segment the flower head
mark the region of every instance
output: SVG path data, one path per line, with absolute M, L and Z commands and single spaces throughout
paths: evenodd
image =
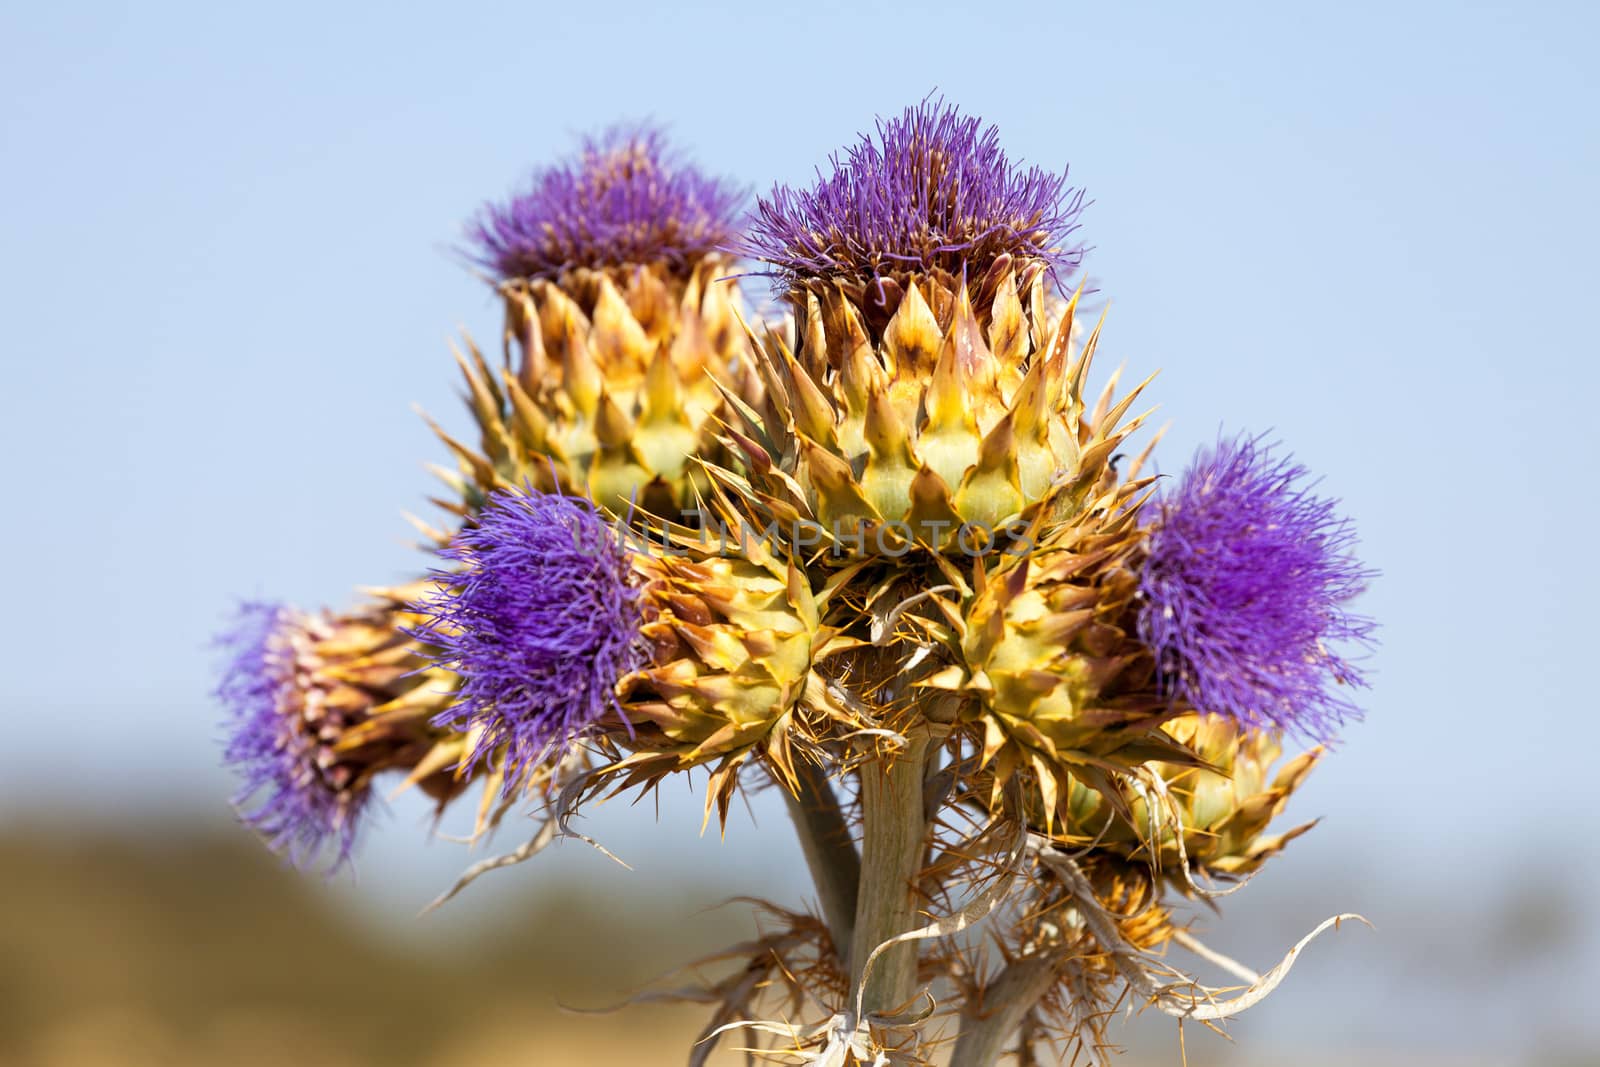
M 229 714 L 229 733 L 223 757 L 245 780 L 233 801 L 244 821 L 264 837 L 268 844 L 298 866 L 306 865 L 330 845 L 337 847 L 335 867 L 349 857 L 368 790 L 336 762 L 328 759 L 318 735 L 321 715 L 307 677 L 306 658 L 322 621 L 282 605 L 254 602 L 242 604 L 233 625 L 216 639 L 228 656 L 216 694 Z
M 504 745 L 508 790 L 523 772 L 575 738 L 616 707 L 615 685 L 644 661 L 639 596 L 631 582 L 629 558 L 609 524 L 589 504 L 572 497 L 526 490 L 493 493 L 476 527 L 463 530 L 442 554 L 462 564 L 459 570 L 437 572 L 436 591 L 418 607 L 430 618 L 416 635 L 436 647 L 437 663 L 459 672 L 463 680 L 457 704 L 436 718 L 437 724 L 484 731 L 473 758 Z
M 1082 247 L 1067 244 L 1084 204 L 1083 191 L 1067 186 L 1067 175 L 1012 162 L 999 144 L 999 130 L 938 101 L 925 100 L 897 118 L 877 121 L 876 132 L 830 158 L 832 170 L 807 190 L 777 185 L 768 198 L 760 198 L 742 251 L 773 265 L 780 281 L 792 289 L 813 278 L 847 277 L 858 281 L 916 271 L 977 274 L 1003 256 L 1044 261 L 1060 273 L 1070 272 L 1081 261 Z
M 681 160 L 659 129 L 618 127 L 596 138 L 585 138 L 575 159 L 535 172 L 529 190 L 505 203 L 487 205 L 470 231 L 481 262 L 505 278 L 553 278 L 566 270 L 579 267 L 598 268 L 657 263 L 684 271 L 734 237 L 736 216 L 745 192 Z
M 1335 650 L 1342 645 L 1370 646 L 1374 623 L 1346 608 L 1374 574 L 1352 555 L 1356 537 L 1348 521 L 1335 514 L 1335 502 L 1312 495 L 1304 467 L 1277 456 L 1258 438 L 1241 437 L 1201 451 L 1160 507 L 1150 531 L 1141 587 L 1144 599 L 1139 625 L 1141 639 L 1155 652 L 1166 694 L 1203 712 L 1221 714 L 1250 727 L 1282 729 L 1326 741 L 1341 722 L 1360 713 L 1336 685 L 1364 686 L 1361 671 Z

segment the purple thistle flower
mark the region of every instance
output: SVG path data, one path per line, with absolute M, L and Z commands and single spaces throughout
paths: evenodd
M 1200 452 L 1177 485 L 1159 505 L 1159 516 L 1151 527 L 1141 585 L 1143 600 L 1138 635 L 1155 653 L 1165 694 L 1204 712 L 1225 715 L 1249 727 L 1281 729 L 1320 741 L 1330 741 L 1338 725 L 1361 712 L 1338 686 L 1364 687 L 1362 671 L 1334 650 L 1343 644 L 1371 647 L 1374 622 L 1345 608 L 1375 574 L 1353 556 L 1356 537 L 1349 522 L 1335 513 L 1335 502 L 1311 495 L 1305 469 L 1287 458 L 1278 459 L 1261 439 L 1241 437 Z
M 926 99 L 897 118 L 877 121 L 876 136 L 861 134 L 858 143 L 829 158 L 833 170 L 808 190 L 777 185 L 768 198 L 760 198 L 748 234 L 738 251 L 772 264 L 781 283 L 793 289 L 814 278 L 849 277 L 864 281 L 911 271 L 942 271 L 955 276 L 977 274 L 1003 255 L 1043 261 L 1062 278 L 1081 263 L 1083 247 L 1067 244 L 1085 202 L 1083 190 L 1067 186 L 1067 174 L 1013 164 L 999 144 L 999 131 L 937 100 Z
M 336 846 L 335 869 L 349 859 L 368 789 L 342 788 L 320 768 L 318 740 L 305 715 L 307 690 L 301 676 L 301 646 L 309 641 L 316 620 L 280 604 L 252 602 L 241 605 L 234 623 L 215 641 L 228 655 L 215 695 L 228 711 L 230 732 L 224 748 L 224 761 L 242 776 L 243 784 L 233 801 L 242 819 L 296 867 L 305 866 L 332 844 Z
M 463 677 L 456 705 L 436 718 L 436 724 L 462 730 L 481 727 L 483 735 L 472 760 L 504 744 L 508 792 L 524 771 L 562 748 L 616 707 L 615 684 L 645 662 L 639 594 L 631 583 L 629 557 L 609 524 L 588 502 L 529 489 L 492 493 L 476 527 L 463 530 L 441 554 L 464 565 L 458 571 L 436 571 L 437 589 L 418 607 L 430 620 L 415 635 L 437 648 L 435 660 Z
M 596 268 L 662 263 L 681 273 L 735 237 L 736 217 L 746 191 L 702 172 L 670 148 L 661 129 L 642 127 L 617 127 L 596 138 L 585 138 L 575 159 L 534 172 L 529 191 L 502 204 L 487 204 L 469 232 L 481 263 L 505 278 L 553 278 L 576 267 Z

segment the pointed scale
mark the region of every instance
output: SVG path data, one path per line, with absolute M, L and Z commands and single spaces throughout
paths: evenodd
M 953 325 L 940 347 L 938 359 L 924 394 L 924 420 L 917 437 L 916 449 L 923 461 L 948 485 L 959 485 L 978 450 L 981 439 L 972 393 L 971 348 L 976 326 L 972 333 Z

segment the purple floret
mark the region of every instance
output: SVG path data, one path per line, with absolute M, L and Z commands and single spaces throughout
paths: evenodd
M 508 792 L 527 769 L 555 755 L 616 707 L 615 684 L 644 663 L 639 596 L 631 581 L 629 558 L 609 524 L 587 503 L 571 497 L 528 490 L 494 492 L 476 527 L 463 530 L 442 555 L 461 564 L 460 570 L 436 572 L 437 590 L 418 607 L 430 620 L 416 635 L 434 647 L 437 662 L 463 677 L 457 704 L 436 718 L 436 724 L 460 730 L 483 729 L 473 760 L 504 745 Z
M 304 628 L 301 614 L 280 604 L 252 602 L 241 605 L 234 623 L 216 640 L 228 657 L 215 694 L 229 714 L 229 733 L 224 752 L 224 761 L 242 776 L 243 784 L 233 801 L 243 820 L 295 866 L 306 866 L 332 844 L 337 867 L 349 858 L 367 791 L 337 791 L 318 770 L 316 742 L 303 723 L 304 695 L 298 682 L 293 635 Z
M 832 170 L 807 189 L 776 185 L 768 198 L 761 198 L 740 251 L 771 264 L 781 284 L 795 288 L 814 278 L 848 277 L 863 281 L 910 272 L 942 271 L 955 276 L 980 273 L 1002 255 L 1045 261 L 1061 280 L 1079 265 L 1084 250 L 1069 241 L 1085 203 L 1083 191 L 1067 185 L 1067 175 L 1012 162 L 1000 146 L 998 129 L 939 101 L 925 100 L 897 118 L 877 121 L 876 136 L 862 134 L 858 143 L 829 158 Z
M 1249 727 L 1277 729 L 1327 742 L 1344 721 L 1360 717 L 1348 691 L 1366 685 L 1361 670 L 1338 651 L 1344 647 L 1370 648 L 1375 624 L 1345 607 L 1375 575 L 1353 555 L 1356 539 L 1350 523 L 1335 512 L 1335 502 L 1311 494 L 1305 469 L 1288 458 L 1278 459 L 1261 439 L 1241 437 L 1200 452 L 1177 485 L 1161 503 L 1149 535 L 1149 552 L 1142 576 L 1141 639 L 1155 652 L 1166 694 L 1204 712 L 1227 716 Z
M 503 278 L 553 278 L 574 267 L 600 268 L 661 263 L 682 272 L 736 236 L 736 217 L 746 194 L 742 188 L 703 173 L 670 148 L 661 129 L 618 127 L 596 138 L 586 138 L 575 159 L 535 172 L 528 191 L 504 203 L 487 205 L 469 232 L 480 262 Z

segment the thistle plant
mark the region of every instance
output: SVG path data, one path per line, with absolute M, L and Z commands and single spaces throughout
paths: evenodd
M 582 805 L 650 790 L 675 774 L 703 778 L 706 818 L 724 821 L 738 792 L 774 788 L 786 801 L 814 887 L 814 913 L 767 905 L 763 937 L 717 958 L 740 966 L 683 995 L 718 1008 L 689 1061 L 700 1064 L 726 1033 L 776 1063 L 989 1065 L 1047 1042 L 1094 1063 L 1111 1055 L 1105 1020 L 1124 1003 L 1217 1027 L 1276 988 L 1305 942 L 1264 975 L 1208 950 L 1181 917 L 1185 902 L 1216 902 L 1310 827 L 1276 822 L 1355 706 L 1374 625 L 1351 606 L 1372 575 L 1354 556 L 1354 531 L 1293 460 L 1257 436 L 1224 437 L 1173 480 L 1148 473 L 1159 433 L 1136 445 L 1150 414 L 1135 409 L 1151 381 L 1089 387 L 1103 328 L 1080 315 L 1078 224 L 1086 198 L 1060 174 L 1011 161 L 992 126 L 926 99 L 835 156 L 811 187 L 773 187 L 737 231 L 734 187 L 694 170 L 653 130 L 625 129 L 585 143 L 576 160 L 539 172 L 526 196 L 485 210 L 472 234 L 506 308 L 502 367 L 473 347 L 461 358 L 480 445 L 445 440 L 459 462 L 431 583 L 359 619 L 247 608 L 220 693 L 236 719 L 228 754 L 260 801 L 244 818 L 293 857 L 328 843 L 346 857 L 372 776 L 399 769 L 447 802 L 481 777 L 480 830 L 521 804 L 543 815 L 538 833 L 515 853 L 471 867 L 446 895 L 565 836 Z M 782 314 L 764 322 L 742 313 L 731 279 L 741 256 L 772 279 Z M 1243 990 L 1209 988 L 1172 962 L 1173 947 L 1234 974 Z

